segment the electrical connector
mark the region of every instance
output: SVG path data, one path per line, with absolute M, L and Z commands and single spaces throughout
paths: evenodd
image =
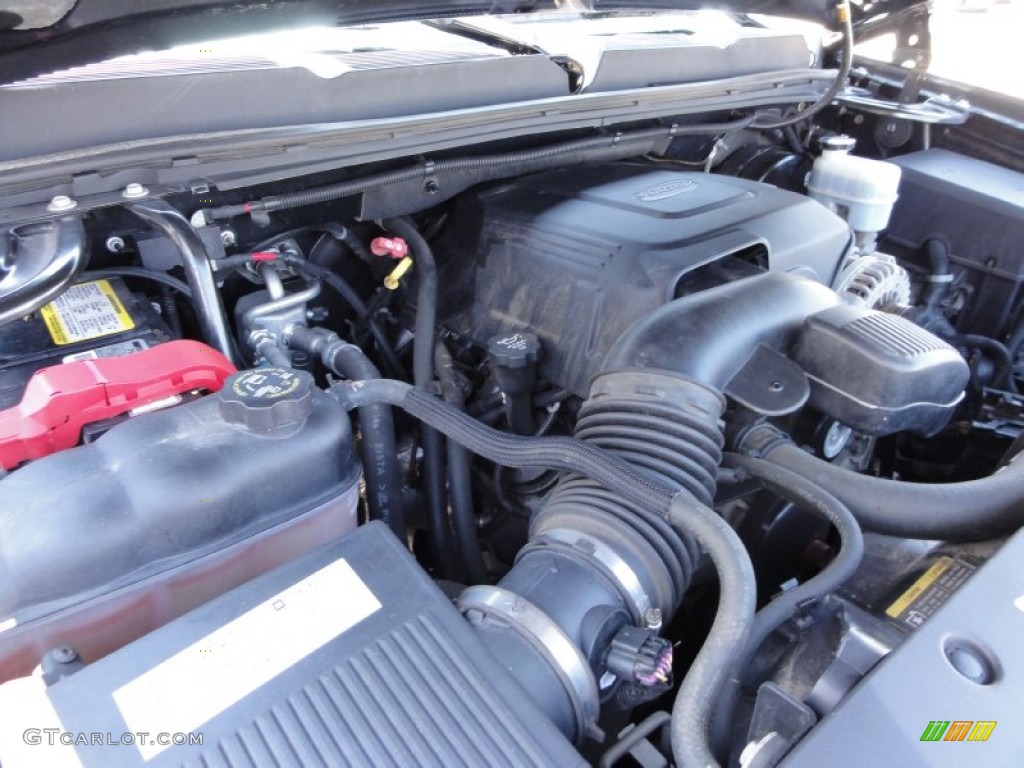
M 630 626 L 621 629 L 613 639 L 605 660 L 607 669 L 624 681 L 647 687 L 671 684 L 673 650 L 670 642 L 657 636 L 653 630 Z

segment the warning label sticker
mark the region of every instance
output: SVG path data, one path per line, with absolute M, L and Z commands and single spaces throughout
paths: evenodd
M 947 556 L 940 558 L 923 574 L 896 600 L 886 610 L 886 615 L 912 629 L 919 627 L 945 603 L 948 599 L 975 571 L 976 567 L 964 561 Z
M 113 334 L 134 328 L 134 322 L 109 282 L 104 279 L 72 286 L 52 302 L 42 308 L 41 314 L 55 345 L 65 345 Z

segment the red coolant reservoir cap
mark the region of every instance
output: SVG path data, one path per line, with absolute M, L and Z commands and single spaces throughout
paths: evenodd
M 237 370 L 225 356 L 207 345 L 192 340 L 177 340 L 124 356 L 83 360 L 41 369 L 32 376 L 19 405 L 0 412 L 0 467 L 10 469 L 29 459 L 36 459 L 75 446 L 85 425 L 116 416 L 169 397 L 195 390 L 219 391 L 226 378 Z

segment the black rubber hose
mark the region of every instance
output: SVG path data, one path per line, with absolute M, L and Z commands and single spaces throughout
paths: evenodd
M 280 260 L 302 274 L 323 280 L 359 315 L 365 315 L 367 310 L 366 304 L 348 282 L 334 271 L 312 263 L 295 254 L 281 253 Z M 385 333 L 374 318 L 367 317 L 367 323 L 383 362 L 393 375 L 401 374 L 402 370 L 401 364 Z
M 163 272 L 139 267 L 123 266 L 90 270 L 82 274 L 84 279 L 99 279 L 111 277 L 127 277 L 148 280 L 171 288 L 178 292 L 191 301 L 192 297 L 192 292 L 188 285 L 176 278 Z
M 671 721 L 671 717 L 669 713 L 662 711 L 658 711 L 651 714 L 621 738 L 603 754 L 598 763 L 598 768 L 610 768 L 629 753 L 632 749 L 654 732 Z
M 1018 455 L 1024 453 L 1024 432 L 1022 432 L 1011 444 L 1001 458 L 998 466 L 1001 467 L 1008 464 Z
M 446 466 L 444 441 L 440 431 L 425 425 L 421 427 L 421 441 L 423 453 L 423 483 L 429 528 L 429 542 L 437 570 L 441 578 L 448 580 L 461 581 L 462 575 L 447 510 L 447 492 L 445 480 Z
M 482 555 L 477 529 L 472 490 L 471 457 L 469 451 L 454 441 L 448 441 L 447 451 L 449 495 L 454 531 L 467 579 L 472 584 L 489 583 L 489 578 Z M 454 375 L 454 361 L 444 341 L 438 340 L 436 349 L 435 362 L 445 402 L 461 411 L 465 409 L 464 397 Z
M 757 613 L 743 660 L 731 673 L 729 682 L 718 702 L 712 730 L 712 742 L 717 754 L 724 758 L 728 749 L 729 737 L 745 676 L 757 651 L 765 640 L 803 606 L 816 602 L 834 591 L 853 576 L 863 560 L 864 548 L 863 535 L 854 516 L 843 503 L 802 476 L 771 462 L 737 454 L 726 454 L 724 466 L 738 468 L 748 475 L 758 478 L 772 492 L 802 509 L 819 515 L 829 521 L 837 530 L 840 541 L 840 552 L 822 571 L 793 589 L 784 592 L 770 602 Z
M 742 453 L 758 456 L 801 475 L 837 498 L 849 508 L 864 530 L 905 538 L 959 542 L 983 541 L 1014 531 L 1024 524 L 1024 458 L 1020 455 L 990 477 L 957 483 L 927 484 L 897 481 L 858 474 L 831 464 L 807 453 L 771 426 L 760 426 L 751 431 L 742 441 Z
M 349 409 L 369 403 L 386 402 L 402 409 L 489 461 L 515 468 L 547 468 L 572 472 L 599 479 L 602 485 L 626 501 L 664 516 L 676 492 L 652 482 L 613 454 L 574 438 L 558 436 L 538 438 L 512 435 L 495 430 L 448 406 L 434 397 L 403 382 L 391 380 L 378 380 L 352 383 L 340 383 L 331 388 L 332 393 Z
M 159 301 L 163 317 L 175 338 L 182 338 L 183 332 L 180 315 L 173 289 L 166 285 L 161 285 Z
M 755 120 L 750 127 L 756 130 L 767 130 L 781 128 L 803 121 L 830 105 L 844 85 L 852 68 L 854 53 L 854 37 L 850 4 L 845 0 L 840 0 L 835 6 L 842 33 L 840 66 L 835 78 L 826 91 L 815 103 L 796 113 L 778 120 L 768 121 Z
M 717 613 L 710 632 L 679 688 L 672 711 L 671 740 L 674 759 L 678 768 L 706 768 L 717 765 L 710 743 L 710 726 L 717 702 L 730 675 L 739 663 L 748 646 L 756 604 L 756 584 L 752 565 L 743 544 L 733 530 L 714 510 L 690 500 L 687 494 L 681 493 L 673 501 L 668 511 L 668 520 L 673 527 L 693 537 L 710 557 L 718 574 L 720 591 Z
M 926 308 L 930 310 L 935 310 L 947 293 L 952 282 L 953 276 L 950 271 L 950 248 L 948 242 L 942 237 L 932 237 L 925 242 L 925 251 L 929 261 L 930 273 L 926 279 L 926 286 L 922 295 Z
M 367 404 L 358 410 L 361 436 L 361 452 L 370 518 L 384 521 L 401 541 L 405 541 L 406 534 L 404 509 L 402 503 L 402 483 L 392 410 L 387 404 Z M 325 329 L 313 329 L 298 327 L 293 330 L 289 338 L 289 346 L 321 359 L 325 366 L 337 375 L 356 381 L 379 378 L 379 371 L 359 348 L 343 341 L 335 334 Z
M 291 361 L 282 349 L 270 338 L 265 338 L 256 343 L 253 349 L 257 360 L 261 357 L 272 366 L 282 368 L 291 368 Z
M 795 504 L 800 508 L 817 514 L 826 519 L 836 528 L 841 542 L 839 554 L 819 573 L 802 584 L 783 593 L 758 612 L 748 647 L 748 655 L 752 655 L 768 636 L 795 614 L 796 610 L 833 592 L 852 577 L 860 566 L 864 553 L 863 535 L 857 520 L 846 506 L 834 496 L 800 475 L 766 460 L 739 455 L 728 454 L 724 465 L 739 467 L 746 473 L 761 480 L 766 487 L 780 497 Z
M 434 257 L 429 245 L 412 223 L 403 217 L 382 221 L 384 228 L 407 241 L 413 260 L 418 283 L 413 348 L 413 382 L 416 387 L 425 391 L 432 385 L 434 374 L 435 331 L 437 320 L 438 278 Z M 431 544 L 439 571 L 444 578 L 457 578 L 455 546 L 448 518 L 445 481 L 444 440 L 429 427 L 423 427 L 422 434 L 424 491 L 431 528 Z
M 1018 378 L 1024 379 L 1024 346 L 1024 317 L 1022 317 L 1019 322 L 1015 330 L 1010 336 L 1006 345 L 1010 355 L 1011 367 L 1009 377 L 1013 385 L 1019 390 L 1020 386 L 1016 383 Z
M 1000 342 L 992 338 L 978 334 L 957 334 L 946 339 L 951 345 L 961 348 L 970 348 L 984 352 L 994 359 L 996 366 L 992 379 L 992 383 L 997 385 L 1001 383 L 1010 391 L 1014 393 L 1018 392 L 1013 373 L 1013 356 L 1007 347 Z
M 416 387 L 427 388 L 434 377 L 433 372 L 434 341 L 437 318 L 438 280 L 436 263 L 431 249 L 426 241 L 411 222 L 403 217 L 383 221 L 383 227 L 407 241 L 413 261 L 418 284 L 413 355 L 413 380 Z
M 922 294 L 923 305 L 912 309 L 907 316 L 920 326 L 943 338 L 955 335 L 956 330 L 942 311 L 941 305 L 948 292 L 953 280 L 953 276 L 950 270 L 950 249 L 948 243 L 944 237 L 934 236 L 925 241 L 924 248 L 929 264 L 929 271 Z
M 328 223 L 323 225 L 324 231 L 330 234 L 337 239 L 344 243 L 353 254 L 367 265 L 373 261 L 371 254 L 363 242 L 349 228 L 337 223 Z
M 309 262 L 332 269 L 348 255 L 348 250 L 342 241 L 328 233 L 322 233 L 310 248 L 307 257 Z
M 296 238 L 305 234 L 322 231 L 320 225 L 305 225 L 297 227 L 291 228 L 265 238 L 252 245 L 246 247 L 251 252 L 263 251 L 287 240 Z

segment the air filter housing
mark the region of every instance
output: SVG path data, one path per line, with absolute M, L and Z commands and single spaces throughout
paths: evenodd
M 937 337 L 901 317 L 855 306 L 840 305 L 812 315 L 806 320 L 794 355 L 811 380 L 811 405 L 862 433 L 879 436 L 909 430 L 928 437 L 943 427 L 960 401 L 969 378 L 969 369 L 957 350 Z
M 56 744 L 45 752 L 47 765 L 112 766 L 201 766 L 224 768 L 273 765 L 522 766 L 585 767 L 584 760 L 497 659 L 483 647 L 475 631 L 383 523 L 371 523 L 311 554 L 300 557 L 210 602 L 44 689 L 39 677 L 19 679 L 0 687 L 0 709 L 6 716 L 0 739 L 0 760 L 5 768 L 40 764 L 41 747 L 21 737 L 29 729 L 114 735 L 99 742 Z

